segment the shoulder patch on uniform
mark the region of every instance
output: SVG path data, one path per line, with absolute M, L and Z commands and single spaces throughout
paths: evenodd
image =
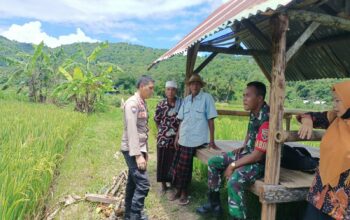
M 269 133 L 268 129 L 262 129 L 262 138 L 265 142 L 268 138 L 268 131 Z
M 132 106 L 131 109 L 132 112 L 135 113 L 137 112 L 137 108 L 134 106 Z
M 261 129 L 262 137 L 263 141 L 267 141 L 268 137 L 269 129 L 269 122 L 267 121 L 265 122 L 261 125 Z

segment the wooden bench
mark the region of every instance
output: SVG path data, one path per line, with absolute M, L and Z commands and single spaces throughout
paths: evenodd
M 313 180 L 315 174 L 310 174 L 299 171 L 297 171 L 281 168 L 280 173 L 280 179 L 278 185 L 267 185 L 264 183 L 264 179 L 259 179 L 251 186 L 249 190 L 259 197 L 260 203 L 281 203 L 306 200 L 306 195 Z M 197 158 L 204 163 L 207 164 L 209 158 L 215 155 L 220 155 L 221 153 L 223 151 L 227 152 L 231 151 L 235 148 L 241 147 L 243 143 L 242 141 L 216 141 L 217 146 L 219 146 L 222 150 L 222 151 L 216 151 L 208 148 L 204 148 L 197 150 L 196 155 Z M 308 147 L 299 143 L 293 142 L 287 142 L 288 145 L 293 146 L 299 146 L 307 148 L 310 153 L 315 157 L 319 157 L 319 149 L 317 148 Z

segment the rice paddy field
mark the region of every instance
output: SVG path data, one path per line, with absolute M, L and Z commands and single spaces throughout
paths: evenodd
M 15 101 L 0 101 L 0 188 L 0 219 L 14 219 L 35 218 L 43 204 L 43 200 L 49 189 L 58 163 L 63 160 L 63 155 L 69 144 L 76 137 L 83 125 L 86 118 L 85 116 L 74 112 L 58 109 L 54 106 L 23 103 Z
M 122 131 L 122 113 L 120 109 L 112 104 L 108 110 L 88 116 L 75 112 L 67 108 L 60 108 L 47 104 L 33 104 L 23 101 L 2 98 L 0 93 L 0 219 L 42 219 L 44 211 L 52 207 L 65 196 L 69 194 L 100 193 L 102 189 L 111 182 L 114 175 L 126 168 L 123 157 L 115 158 L 115 152 L 119 151 L 119 147 Z M 193 183 L 191 187 L 191 204 L 186 207 L 176 207 L 157 194 L 158 185 L 155 181 L 156 153 L 155 146 L 156 128 L 152 119 L 158 99 L 153 99 L 148 102 L 150 113 L 150 158 L 149 169 L 150 177 L 153 181 L 151 192 L 146 200 L 147 211 L 151 219 L 201 219 L 194 213 L 195 208 L 205 200 L 207 167 L 195 159 Z M 221 116 L 215 121 L 216 131 L 216 139 L 225 140 L 243 140 L 246 133 L 248 118 Z M 87 203 L 82 203 L 69 207 L 57 215 L 56 219 L 102 219 L 101 215 L 96 213 L 96 205 Z M 250 207 L 253 219 L 259 219 L 260 206 L 256 197 L 249 195 Z M 284 217 L 299 208 L 303 203 L 289 205 L 293 208 L 282 206 L 279 210 L 279 219 L 289 219 Z M 226 109 L 240 109 L 239 105 L 224 105 L 217 108 L 223 107 Z M 292 124 L 292 129 L 297 129 L 299 124 L 294 120 Z M 226 204 L 225 189 L 223 189 L 223 204 Z M 315 142 L 311 144 L 317 147 L 319 143 Z

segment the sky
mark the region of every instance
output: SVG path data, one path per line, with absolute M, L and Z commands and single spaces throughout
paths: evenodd
M 42 40 L 48 46 L 53 48 L 65 44 L 69 44 L 77 42 L 98 42 L 102 41 L 117 42 L 125 42 L 155 48 L 169 49 L 173 46 L 207 17 L 212 12 L 224 2 L 228 0 L 56 0 L 52 1 L 48 0 L 0 0 L 0 35 L 12 40 L 21 42 L 39 44 Z

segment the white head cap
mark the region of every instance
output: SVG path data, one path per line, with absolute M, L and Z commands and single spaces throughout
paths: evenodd
M 177 88 L 177 83 L 174 81 L 167 81 L 165 87 L 166 88 Z

